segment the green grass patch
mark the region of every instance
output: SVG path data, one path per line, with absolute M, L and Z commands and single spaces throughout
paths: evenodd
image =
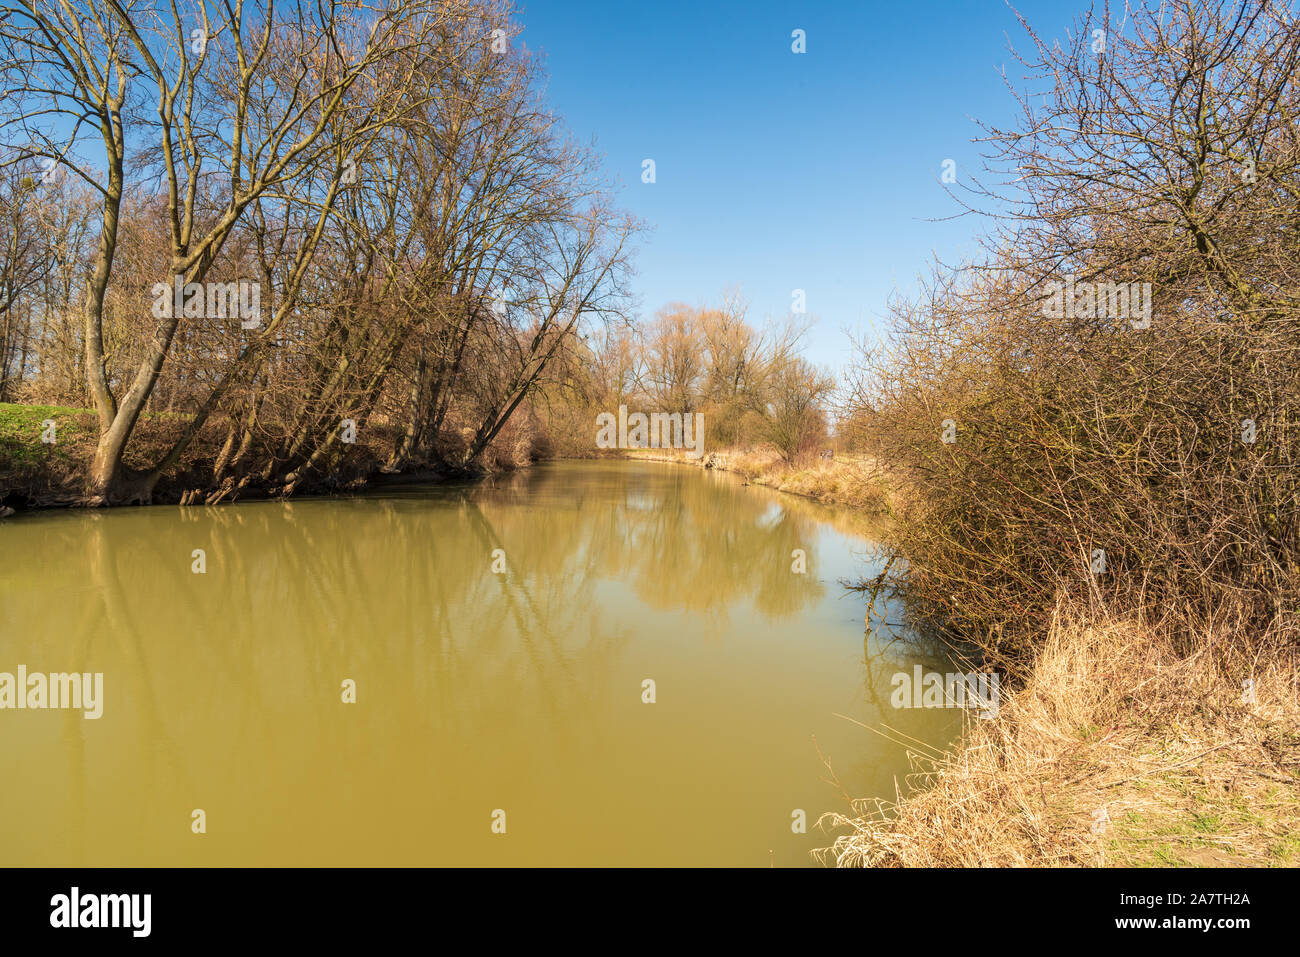
M 82 423 L 82 417 L 94 414 L 88 410 L 50 405 L 30 405 L 11 403 L 0 403 L 0 461 L 15 465 L 33 464 L 53 456 L 67 458 L 66 442 L 92 432 L 92 428 Z M 47 419 L 54 422 L 54 444 L 42 443 L 42 436 Z
M 1278 866 L 1293 866 L 1300 861 L 1300 835 L 1288 835 L 1268 849 L 1269 853 Z

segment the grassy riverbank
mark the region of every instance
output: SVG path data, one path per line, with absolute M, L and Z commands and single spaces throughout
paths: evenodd
M 95 452 L 99 431 L 96 414 L 91 410 L 60 406 L 0 403 L 0 503 L 23 508 L 63 507 L 83 504 L 86 480 Z M 162 504 L 185 500 L 201 501 L 221 491 L 205 473 L 220 453 L 223 423 L 213 422 L 203 430 L 175 471 L 163 477 L 152 499 Z M 144 466 L 150 456 L 163 451 L 185 427 L 189 417 L 165 412 L 143 414 L 136 427 L 139 442 L 126 464 Z M 373 442 L 359 441 L 335 476 L 335 487 L 343 486 L 379 468 L 383 448 Z M 248 481 L 239 490 L 242 497 L 258 497 L 274 492 L 256 481 Z M 303 492 L 323 490 L 314 482 L 303 486 Z
M 97 431 L 94 414 L 86 410 L 60 406 L 0 403 L 0 502 L 43 503 L 73 496 L 80 482 L 81 470 L 93 455 Z M 42 442 L 42 433 L 54 440 Z
M 837 836 L 821 857 L 842 866 L 1295 866 L 1300 863 L 1300 673 L 1280 634 L 1258 644 L 1253 660 L 1231 650 L 1238 642 L 1222 631 L 1208 632 L 1201 651 L 1181 656 L 1163 625 L 1060 611 L 1027 680 L 1005 697 L 996 720 L 971 719 L 960 742 L 947 754 L 913 752 L 915 792 L 897 803 L 857 802 L 850 813 L 828 815 L 821 823 Z M 1253 681 L 1253 697 L 1242 690 L 1246 679 Z
M 770 448 L 731 448 L 711 452 L 700 458 L 688 458 L 685 452 L 669 449 L 628 451 L 625 457 L 642 460 L 664 461 L 729 472 L 739 475 L 747 483 L 813 499 L 822 503 L 841 505 L 860 510 L 874 516 L 890 514 L 891 508 L 891 493 L 884 474 L 872 459 L 858 455 L 838 456 L 834 458 L 809 457 L 796 463 L 788 463 Z
M 355 443 L 337 444 L 335 454 L 291 485 L 253 469 L 228 470 L 217 479 L 214 464 L 229 456 L 229 421 L 219 418 L 208 422 L 174 470 L 163 475 L 152 495 L 153 504 L 212 504 L 239 499 L 354 491 L 369 485 L 408 481 L 435 481 L 516 468 L 536 459 L 535 444 L 526 429 L 509 429 L 486 449 L 473 471 L 412 462 L 395 471 L 385 468 L 400 438 L 400 430 L 385 421 L 375 421 L 358 431 Z M 62 406 L 0 403 L 0 504 L 8 508 L 68 507 L 86 504 L 86 483 L 99 435 L 97 416 L 90 410 Z M 190 421 L 187 415 L 165 412 L 144 414 L 136 426 L 137 444 L 126 464 L 142 468 L 171 444 Z

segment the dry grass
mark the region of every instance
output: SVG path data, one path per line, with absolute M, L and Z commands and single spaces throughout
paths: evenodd
M 912 756 L 916 771 L 907 784 L 916 791 L 894 803 L 856 801 L 851 815 L 827 814 L 820 822 L 836 836 L 833 845 L 818 852 L 822 860 L 844 866 L 1258 866 L 1300 864 L 1300 672 L 1280 636 L 1253 642 L 1249 654 L 1223 630 L 1206 631 L 1199 652 L 1179 657 L 1166 628 L 1109 620 L 1092 623 L 1059 609 L 1027 683 L 1004 699 L 998 719 L 972 719 L 958 747 L 943 757 Z M 1254 680 L 1255 703 L 1244 702 L 1242 680 Z
M 637 450 L 624 453 L 630 458 L 658 461 L 667 461 L 730 472 L 739 475 L 747 483 L 810 498 L 823 503 L 847 506 L 871 515 L 885 515 L 893 512 L 890 487 L 876 461 L 865 456 L 840 455 L 832 459 L 809 456 L 793 464 L 786 463 L 775 450 L 761 446 L 753 448 L 731 448 L 708 453 L 701 459 L 690 459 L 680 450 Z

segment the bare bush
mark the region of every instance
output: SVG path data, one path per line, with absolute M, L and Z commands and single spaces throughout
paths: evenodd
M 1260 632 L 1295 609 L 1300 593 L 1300 506 L 1296 467 L 1300 389 L 1300 298 L 1297 281 L 1300 168 L 1297 72 L 1300 30 L 1289 11 L 1268 2 L 1194 4 L 1190 0 L 1132 12 L 1125 27 L 1084 18 L 1067 45 L 1049 45 L 1031 32 L 1023 120 L 1014 131 L 990 130 L 990 169 L 1007 175 L 976 195 L 999 203 L 1000 227 L 990 236 L 985 261 L 959 269 L 936 268 L 917 299 L 894 303 L 891 334 L 879 345 L 862 352 L 853 390 L 855 420 L 901 483 L 900 549 L 908 561 L 904 585 L 916 618 L 961 630 L 1010 667 L 1026 663 L 1060 594 L 1098 592 L 1144 608 L 1182 607 L 1212 621 L 1229 612 Z M 1093 26 L 1108 30 L 1104 55 L 1090 49 Z

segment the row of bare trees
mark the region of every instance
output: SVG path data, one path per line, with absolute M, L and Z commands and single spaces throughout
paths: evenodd
M 340 473 L 360 443 L 389 470 L 470 465 L 480 458 L 576 334 L 620 313 L 633 221 L 612 208 L 592 156 L 572 143 L 540 96 L 539 65 L 518 43 L 506 0 L 363 0 L 157 4 L 114 0 L 20 0 L 0 14 L 3 253 L 3 395 L 89 404 L 96 412 L 99 438 L 86 474 L 87 498 L 98 503 L 148 501 L 161 481 L 214 501 L 251 484 L 288 492 L 304 482 Z
M 1177 0 L 1093 11 L 1078 21 L 1067 42 L 1047 41 L 1029 29 L 1017 125 L 988 131 L 988 182 L 969 184 L 971 206 L 999 216 L 982 261 L 959 269 L 937 267 L 917 298 L 896 302 L 890 336 L 863 352 L 853 392 L 854 423 L 905 485 L 899 531 L 911 607 L 917 616 L 959 627 L 1011 666 L 1026 661 L 1061 593 L 1110 596 L 1155 617 L 1184 610 L 1192 621 L 1229 618 L 1253 636 L 1295 615 L 1300 594 L 1300 28 L 1290 7 L 1267 0 Z
M 834 379 L 800 355 L 800 344 L 807 327 L 791 319 L 758 327 L 746 321 L 747 304 L 733 292 L 717 307 L 695 307 L 680 303 L 668 304 L 644 322 L 610 324 L 580 340 L 570 352 L 565 374 L 547 388 L 549 431 L 576 452 L 589 452 L 593 446 L 593 415 L 627 405 L 631 411 L 704 414 L 710 450 L 768 445 L 788 461 L 826 441 Z

